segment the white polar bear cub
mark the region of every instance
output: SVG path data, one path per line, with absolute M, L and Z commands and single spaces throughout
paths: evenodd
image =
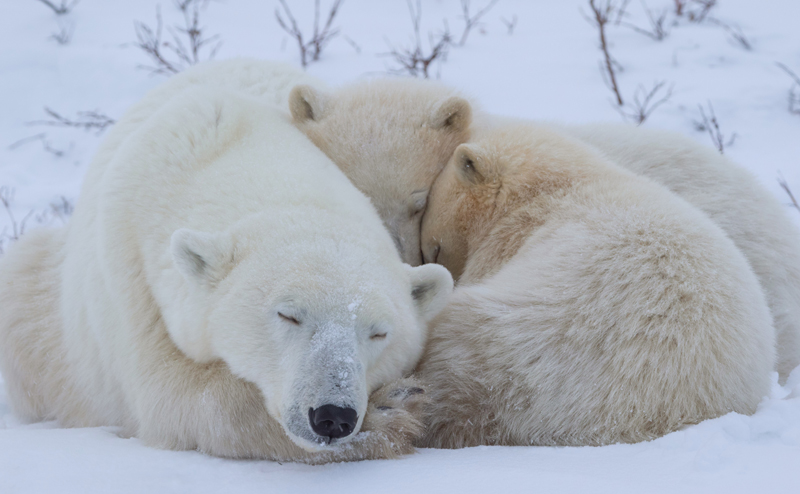
M 67 231 L 36 231 L 16 245 L 0 263 L 0 364 L 16 413 L 29 420 L 56 419 L 68 426 L 121 425 L 124 431 L 160 448 L 196 449 L 219 456 L 284 459 L 317 462 L 391 457 L 414 450 L 410 443 L 419 432 L 425 393 L 402 375 L 412 371 L 425 345 L 426 324 L 444 305 L 453 286 L 449 273 L 441 266 L 404 266 L 370 201 L 279 110 L 247 96 L 212 88 L 191 88 L 167 102 L 120 143 L 111 159 L 93 167 Z

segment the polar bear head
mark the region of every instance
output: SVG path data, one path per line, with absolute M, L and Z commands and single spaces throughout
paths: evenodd
M 312 451 L 346 441 L 359 430 L 367 407 L 368 396 L 373 390 L 412 371 L 423 351 L 427 322 L 442 309 L 452 289 L 452 277 L 440 266 L 411 267 L 401 262 L 385 233 L 383 243 L 365 237 L 363 229 L 329 211 L 315 209 L 298 213 L 299 207 L 278 214 L 260 215 L 241 221 L 230 230 L 211 234 L 182 228 L 172 235 L 170 250 L 174 266 L 185 280 L 184 312 L 196 315 L 169 327 L 171 337 L 182 351 L 199 363 L 222 358 L 236 376 L 256 384 L 262 392 L 270 415 L 280 422 L 288 436 L 300 446 Z
M 446 267 L 456 280 L 474 281 L 515 254 L 534 228 L 543 225 L 554 204 L 576 184 L 590 176 L 602 161 L 580 142 L 544 127 L 525 124 L 511 124 L 486 132 L 471 142 L 460 145 L 433 185 L 421 228 L 421 249 L 425 262 L 437 263 Z
M 403 260 L 413 266 L 421 264 L 419 237 L 420 223 L 431 185 L 458 145 L 468 140 L 472 113 L 470 103 L 447 88 L 429 81 L 397 79 L 370 81 L 349 86 L 329 94 L 309 86 L 297 86 L 291 91 L 289 104 L 294 123 L 346 174 L 353 184 L 370 198 L 393 238 Z

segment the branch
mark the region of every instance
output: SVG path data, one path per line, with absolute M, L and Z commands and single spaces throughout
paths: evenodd
M 280 9 L 276 9 L 275 14 L 278 23 L 284 31 L 297 41 L 302 66 L 305 68 L 310 61 L 318 61 L 323 50 L 330 40 L 339 34 L 339 30 L 332 28 L 333 22 L 338 12 L 343 0 L 335 0 L 328 13 L 326 21 L 321 31 L 319 27 L 320 11 L 320 0 L 315 0 L 315 7 L 313 31 L 313 35 L 310 40 L 306 41 L 304 36 L 297 23 L 288 5 L 285 0 L 279 0 L 280 4 L 283 9 L 288 22 L 284 20 L 281 14 Z
M 460 0 L 462 11 L 462 17 L 465 22 L 465 27 L 460 39 L 458 46 L 464 46 L 465 43 L 473 27 L 479 25 L 480 19 L 494 7 L 498 0 L 492 0 L 482 9 L 473 15 L 470 15 L 469 11 L 471 0 Z
M 114 124 L 115 120 L 97 111 L 83 111 L 77 112 L 77 118 L 74 120 L 63 116 L 46 106 L 43 110 L 53 119 L 27 122 L 27 125 L 41 125 L 78 128 L 87 131 L 95 131 L 98 135 L 103 132 L 106 128 Z
M 607 83 L 616 97 L 617 105 L 621 107 L 624 103 L 616 78 L 615 67 L 619 65 L 612 59 L 610 52 L 605 29 L 608 24 L 611 17 L 615 12 L 619 15 L 616 17 L 620 20 L 622 11 L 627 2 L 620 8 L 616 7 L 614 0 L 606 0 L 605 5 L 599 6 L 595 0 L 589 0 L 590 7 L 594 16 L 593 18 L 587 16 L 587 20 L 595 26 L 598 30 L 600 41 L 600 47 L 604 56 L 604 65 L 601 66 L 601 73 L 604 73 L 607 78 Z
M 794 196 L 788 184 L 784 178 L 781 175 L 778 179 L 778 182 L 781 187 L 786 193 L 791 201 L 790 205 L 796 209 L 800 212 L 800 205 L 797 200 Z
M 429 78 L 429 69 L 436 60 L 442 61 L 446 58 L 447 52 L 452 40 L 446 24 L 443 32 L 436 35 L 428 33 L 430 50 L 427 55 L 422 48 L 420 31 L 421 13 L 421 2 L 417 0 L 416 12 L 411 0 L 407 0 L 413 28 L 415 44 L 412 49 L 404 49 L 398 50 L 393 48 L 391 52 L 381 55 L 393 57 L 400 66 L 399 70 L 397 68 L 389 71 L 396 74 L 407 73 L 412 76 L 417 77 L 421 75 L 425 78 Z
M 702 105 L 698 105 L 702 120 L 701 122 L 695 121 L 696 128 L 701 131 L 707 131 L 714 145 L 719 150 L 720 154 L 724 154 L 724 150 L 726 146 L 730 146 L 734 143 L 736 136 L 734 132 L 728 140 L 726 140 L 724 135 L 721 131 L 719 124 L 712 105 L 710 101 L 708 101 L 709 114 L 707 116 Z
M 664 95 L 657 98 L 661 90 L 665 88 L 666 81 L 655 82 L 652 88 L 648 91 L 644 85 L 639 85 L 633 96 L 633 102 L 617 108 L 621 115 L 639 125 L 643 124 L 658 107 L 665 103 L 671 98 L 674 85 L 667 87 Z
M 68 2 L 68 0 L 61 0 L 61 3 L 57 5 L 49 0 L 38 0 L 47 6 L 52 9 L 55 14 L 60 15 L 64 15 L 69 13 L 77 4 L 80 0 L 73 0 L 72 2 Z

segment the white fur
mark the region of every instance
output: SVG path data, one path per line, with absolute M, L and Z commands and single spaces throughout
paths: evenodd
M 591 145 L 612 162 L 662 185 L 708 215 L 731 239 L 748 260 L 764 291 L 774 321 L 777 353 L 776 369 L 779 373 L 781 383 L 785 383 L 791 371 L 800 364 L 800 231 L 787 216 L 786 208 L 750 172 L 710 147 L 702 145 L 687 137 L 676 133 L 621 124 L 597 123 L 574 126 L 552 124 L 548 126 Z M 475 132 L 479 134 L 497 126 L 525 122 L 521 120 L 480 113 L 475 122 Z
M 386 457 L 409 449 L 398 440 L 409 435 L 417 422 L 401 409 L 378 413 L 366 400 L 371 392 L 412 370 L 423 349 L 426 322 L 439 311 L 453 284 L 445 269 L 402 265 L 391 239 L 368 199 L 275 107 L 234 90 L 242 75 L 223 73 L 232 77 L 230 86 L 168 83 L 150 95 L 121 121 L 93 162 L 73 217 L 66 229 L 34 232 L 18 243 L 0 262 L 0 364 L 15 412 L 27 420 L 56 419 L 68 426 L 117 425 L 151 445 L 177 449 L 197 449 L 214 455 L 323 461 Z M 358 426 L 375 433 L 351 435 L 339 441 L 344 447 L 331 451 L 310 429 L 306 410 L 326 404 L 352 407 L 359 413 Z M 226 64 L 205 67 L 214 75 Z M 187 82 L 204 69 L 180 76 Z M 265 74 L 252 75 L 257 83 Z
M 774 364 L 774 329 L 764 295 L 746 259 L 724 232 L 699 210 L 653 182 L 622 169 L 602 157 L 595 149 L 542 126 L 500 128 L 459 149 L 434 185 L 422 227 L 423 253 L 459 264 L 448 250 L 465 248 L 466 267 L 450 303 L 432 324 L 429 345 L 417 371 L 433 392 L 432 423 L 422 444 L 431 447 L 460 447 L 484 444 L 595 445 L 652 439 L 687 425 L 732 411 L 751 414 L 769 389 L 769 376 Z
M 680 134 L 625 125 L 593 124 L 564 128 L 568 133 L 595 147 L 605 156 L 620 166 L 651 179 L 664 186 L 702 211 L 721 227 L 746 257 L 758 278 L 770 307 L 776 332 L 777 366 L 781 383 L 785 382 L 792 370 L 800 364 L 800 231 L 787 216 L 787 208 L 762 186 L 754 175 L 708 146 L 704 146 Z

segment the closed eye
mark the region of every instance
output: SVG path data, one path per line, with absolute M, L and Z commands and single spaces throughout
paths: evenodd
M 300 325 L 300 322 L 294 317 L 286 315 L 280 312 L 278 312 L 278 316 L 282 319 L 292 324 L 296 325 Z
M 381 333 L 379 334 L 374 334 L 371 336 L 370 337 L 371 340 L 381 340 L 386 338 L 387 334 L 388 333 Z

